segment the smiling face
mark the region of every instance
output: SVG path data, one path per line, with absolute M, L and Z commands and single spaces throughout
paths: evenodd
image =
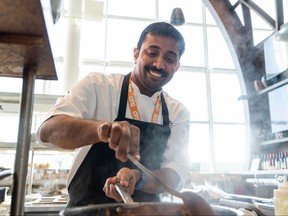
M 174 74 L 179 68 L 180 64 L 179 61 L 180 57 L 179 50 L 177 43 L 173 38 L 159 35 L 155 35 L 147 34 L 145 39 L 141 47 L 140 52 L 136 47 L 134 50 L 134 55 L 135 65 L 132 78 L 134 83 L 137 85 L 141 93 L 151 97 L 155 92 L 160 90 L 166 84 L 171 80 Z

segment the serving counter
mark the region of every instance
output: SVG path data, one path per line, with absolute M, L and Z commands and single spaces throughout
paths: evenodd
M 59 213 L 66 208 L 64 204 L 27 204 L 26 206 L 25 204 L 24 212 L 25 216 L 41 215 L 50 216 L 59 216 Z

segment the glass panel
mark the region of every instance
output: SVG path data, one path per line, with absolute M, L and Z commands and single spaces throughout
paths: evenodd
M 46 91 L 46 80 L 40 80 L 36 79 L 35 81 L 34 92 L 36 94 L 44 94 Z
M 104 66 L 93 64 L 83 64 L 82 70 L 81 77 L 83 77 L 87 75 L 92 72 L 104 72 Z
M 55 57 L 64 56 L 66 45 L 65 47 L 67 35 L 66 30 L 67 32 L 67 19 L 65 18 L 60 18 L 53 27 L 53 37 L 51 38 L 50 36 L 50 41 L 53 51 L 54 58 Z M 52 38 L 54 40 L 51 40 Z
M 23 82 L 22 78 L 16 78 L 4 77 L 0 77 L 0 91 L 3 92 L 16 92 L 18 93 L 22 91 L 22 82 Z
M 287 1 L 283 1 L 283 13 L 287 15 L 285 16 L 284 17 L 284 23 L 287 23 L 288 21 L 288 15 L 287 17 L 288 11 L 288 1 L 286 0 Z
M 176 0 L 158 0 L 159 18 L 161 20 L 170 20 L 171 15 L 174 8 L 178 7 L 182 9 L 185 18 L 185 22 L 188 23 L 202 23 L 202 9 L 201 11 L 202 5 L 202 1 L 198 1 L 184 0 L 180 1 Z
M 269 15 L 270 16 L 275 20 L 276 18 L 276 12 L 275 5 L 275 1 L 273 1 L 253 0 L 253 2 L 259 6 L 262 10 L 266 11 Z M 253 28 L 258 28 L 269 29 L 272 27 L 269 27 L 269 26 L 264 19 L 257 14 L 253 10 L 253 13 L 251 13 L 252 25 Z M 285 2 L 285 1 L 286 0 L 282 1 Z
M 173 78 L 163 89 L 168 92 L 172 97 L 182 102 L 190 112 L 190 117 L 191 121 L 208 121 L 207 101 L 207 97 L 205 75 L 204 73 L 196 72 L 181 72 L 181 70 L 175 74 Z
M 205 171 L 203 172 L 209 171 L 209 165 L 211 161 L 210 153 L 209 140 L 210 139 L 209 132 L 208 124 L 203 124 L 191 123 L 190 128 L 189 150 L 189 153 L 191 161 L 194 166 L 193 169 L 198 169 L 194 167 L 199 165 L 199 171 Z
M 1 130 L 0 137 L 0 142 L 17 142 L 18 133 L 19 121 L 19 114 L 14 114 L 2 113 L 1 111 L 0 116 L 0 123 L 1 121 L 0 128 L 0 132 Z M 5 107 L 4 108 L 5 110 Z
M 62 83 L 64 82 L 59 81 L 49 80 L 47 81 L 46 82 L 46 92 L 49 92 L 49 94 L 56 95 L 62 95 L 66 93 L 64 91 L 63 93 Z
M 107 38 L 106 61 L 120 61 L 133 62 L 133 50 L 137 45 L 138 40 L 144 28 L 149 24 L 151 24 L 147 22 L 133 21 L 110 19 L 108 21 Z M 119 28 L 121 28 L 121 33 L 119 33 Z
M 81 50 L 82 54 L 81 57 L 84 59 L 91 59 L 104 60 L 105 46 L 105 22 L 100 22 L 84 21 L 86 22 L 82 22 L 81 39 Z
M 146 18 L 155 19 L 156 17 L 156 1 L 154 0 L 137 1 L 133 0 L 108 0 L 108 14 L 110 15 L 114 15 L 130 17 Z
M 218 27 L 207 27 L 208 47 L 208 56 L 209 67 L 212 68 L 224 68 L 231 69 L 235 68 L 231 55 L 226 43 L 220 30 Z
M 39 93 L 39 94 L 43 93 L 43 94 L 62 95 L 66 92 L 63 92 L 63 83 L 65 82 L 64 77 L 64 69 L 63 62 L 58 62 L 55 64 L 58 78 L 58 80 L 46 80 L 43 82 L 44 86 L 42 90 L 41 87 L 38 83 L 39 81 L 41 84 L 41 80 L 36 80 L 35 85 L 35 92 Z M 42 92 L 43 91 L 45 92 Z
M 185 20 L 187 22 L 186 18 L 186 14 L 184 12 L 184 8 L 177 3 L 179 1 L 175 0 L 158 0 L 158 18 L 161 20 L 165 20 L 169 22 L 170 20 L 171 15 L 174 8 L 179 7 L 181 8 L 184 14 Z M 181 3 L 183 3 L 182 1 Z
M 7 150 L 1 149 L 0 152 L 0 159 L 1 157 L 0 163 L 0 167 L 3 168 L 10 169 L 14 169 L 15 156 L 16 152 L 15 150 Z M 3 186 L 3 184 L 0 185 Z M 5 179 L 6 180 L 9 178 Z M 11 192 L 10 190 L 9 192 Z
M 271 30 L 262 30 L 258 29 L 260 30 L 255 30 L 253 31 L 253 35 L 254 45 L 256 45 L 260 43 L 268 37 L 273 33 L 273 32 L 272 28 Z
M 205 11 L 206 15 L 206 23 L 209 25 L 216 25 L 216 22 L 214 18 L 208 9 L 207 8 L 205 9 L 206 13 Z
M 272 27 L 260 16 L 255 12 L 252 10 L 250 10 L 251 14 L 252 28 L 265 29 L 271 29 Z M 271 12 L 267 13 L 271 16 Z M 269 1 L 272 3 L 274 3 L 274 1 Z M 268 0 L 267 2 L 269 2 Z
M 245 121 L 243 109 L 243 102 L 237 98 L 241 95 L 241 92 L 238 78 L 236 74 L 211 73 L 210 79 L 211 83 L 211 94 L 212 104 L 213 122 L 237 122 L 244 123 Z
M 215 150 L 216 170 L 217 172 L 230 171 L 236 171 L 244 170 L 245 158 L 246 148 L 245 125 L 234 125 L 228 124 L 224 125 L 220 124 L 214 124 L 214 140 Z
M 185 52 L 181 58 L 180 63 L 181 61 L 181 65 L 190 66 L 204 67 L 205 66 L 204 55 L 204 46 L 203 37 L 204 39 L 203 32 L 203 26 L 185 25 L 183 26 L 178 27 L 178 30 L 182 33 L 185 40 L 186 48 L 185 47 Z

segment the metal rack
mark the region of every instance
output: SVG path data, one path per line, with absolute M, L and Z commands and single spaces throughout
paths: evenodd
M 49 25 L 53 25 L 52 11 L 50 1 L 32 0 L 27 0 L 24 2 L 20 0 L 15 0 L 12 2 L 9 0 L 0 0 L 0 7 L 0 76 L 23 78 L 21 99 L 19 127 L 13 178 L 13 185 L 11 209 L 10 215 L 24 215 L 24 202 L 30 145 L 30 136 L 34 96 L 34 89 L 35 79 L 57 80 L 57 76 L 49 39 Z

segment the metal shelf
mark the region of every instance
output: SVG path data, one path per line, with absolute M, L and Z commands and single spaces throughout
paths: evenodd
M 284 138 L 280 139 L 276 139 L 262 142 L 261 145 L 264 146 L 275 144 L 279 143 L 283 143 L 288 142 L 288 138 Z

